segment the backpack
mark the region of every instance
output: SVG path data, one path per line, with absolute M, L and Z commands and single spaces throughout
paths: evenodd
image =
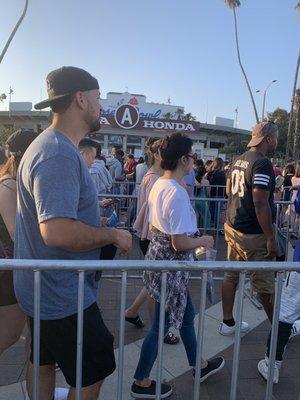
M 297 191 L 296 197 L 294 201 L 294 205 L 296 214 L 300 215 L 300 187 Z

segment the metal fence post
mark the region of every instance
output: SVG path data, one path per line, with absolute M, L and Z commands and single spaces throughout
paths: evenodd
M 76 400 L 81 400 L 82 396 L 81 397 L 82 381 L 82 359 L 83 337 L 83 318 L 84 296 L 84 283 L 85 275 L 84 271 L 79 271 L 78 286 L 78 305 L 77 328 L 77 343 L 76 366 Z
M 206 297 L 207 275 L 207 271 L 202 271 L 201 293 L 198 324 L 197 345 L 197 351 L 195 371 L 194 395 L 194 400 L 199 400 L 200 392 L 201 365 L 202 357 L 204 330 L 205 311 L 206 303 Z
M 244 287 L 246 274 L 244 271 L 239 273 L 239 284 L 237 300 L 237 316 L 235 332 L 235 337 L 234 350 L 233 359 L 232 372 L 231 383 L 230 400 L 236 400 L 237 392 L 238 371 L 239 357 L 240 350 L 241 332 L 242 319 L 243 309 L 243 301 Z
M 124 358 L 124 346 L 125 324 L 125 319 L 126 297 L 127 276 L 127 272 L 123 270 L 122 275 L 121 297 L 120 314 L 120 321 L 119 344 L 119 349 L 118 372 L 118 379 L 117 396 L 117 400 L 123 400 L 123 380 Z
M 220 220 L 221 206 L 221 200 L 217 201 L 217 220 L 215 225 L 216 229 L 216 242 L 215 244 L 216 248 L 218 247 L 219 239 Z M 215 208 L 216 211 L 216 206 Z M 214 204 L 216 205 L 216 203 Z
M 34 344 L 33 359 L 34 363 L 33 370 L 34 377 L 33 378 L 33 400 L 39 400 L 40 396 L 39 395 L 39 374 L 40 352 L 40 294 L 41 290 L 40 286 L 41 284 L 40 275 L 40 271 L 36 270 L 34 272 L 34 340 L 33 338 Z
M 161 294 L 159 322 L 159 326 L 158 349 L 157 367 L 156 392 L 156 400 L 161 400 L 161 384 L 162 378 L 163 356 L 163 342 L 164 336 L 165 316 L 165 312 L 166 292 L 167 272 L 162 272 L 161 281 Z
M 273 383 L 275 364 L 275 360 L 277 344 L 278 332 L 279 319 L 280 309 L 281 296 L 283 284 L 284 272 L 278 272 L 277 275 L 275 290 L 275 294 L 273 314 L 272 326 L 270 346 L 269 363 L 267 384 L 265 400 L 272 400 L 273 387 Z

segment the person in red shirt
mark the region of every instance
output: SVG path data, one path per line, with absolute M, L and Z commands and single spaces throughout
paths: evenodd
M 130 153 L 127 157 L 127 160 L 124 166 L 124 171 L 126 175 L 126 179 L 130 182 L 128 190 L 128 194 L 131 195 L 133 191 L 134 188 L 134 184 L 136 176 L 135 172 L 137 163 L 135 160 L 134 156 L 131 154 Z

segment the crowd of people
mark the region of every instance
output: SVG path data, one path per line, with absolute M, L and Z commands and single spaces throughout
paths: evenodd
M 136 162 L 133 155 L 129 154 L 124 164 L 124 152 L 116 148 L 110 160 L 102 156 L 100 144 L 86 134 L 100 130 L 100 94 L 98 81 L 87 72 L 76 67 L 62 67 L 47 76 L 48 99 L 35 105 L 37 109 L 50 107 L 52 111 L 52 123 L 46 130 L 38 135 L 30 131 L 17 131 L 7 141 L 8 154 L 4 150 L 0 154 L 0 258 L 83 260 L 114 259 L 118 248 L 122 256 L 132 249 L 132 236 L 130 232 L 118 228 L 119 217 L 114 207 L 118 200 L 109 196 L 113 193 L 120 193 L 120 184 L 125 181 L 136 183 L 128 186 L 128 195 L 137 196 L 137 211 L 133 227 L 145 260 L 194 260 L 195 249 L 211 250 L 214 246 L 214 235 L 199 234 L 199 225 L 209 232 L 212 227 L 220 226 L 218 199 L 227 198 L 227 216 L 223 227 L 228 250 L 227 257 L 228 261 L 251 261 L 282 260 L 285 250 L 280 244 L 275 226 L 276 212 L 274 197 L 280 192 L 284 201 L 293 200 L 287 211 L 283 207 L 281 223 L 284 227 L 286 213 L 294 222 L 294 228 L 299 219 L 297 203 L 300 181 L 300 166 L 289 163 L 282 172 L 276 164 L 274 168 L 267 155 L 276 149 L 279 128 L 272 122 L 259 123 L 254 129 L 246 152 L 230 163 L 218 158 L 205 163 L 194 154 L 192 140 L 183 133 L 175 133 L 163 139 L 148 139 L 145 157 Z M 40 335 L 40 400 L 75 399 L 76 373 L 78 272 L 46 271 L 41 274 Z M 82 374 L 82 400 L 97 400 L 103 382 L 116 368 L 113 345 L 114 339 L 104 323 L 96 299 L 101 272 L 85 272 Z M 34 276 L 31 270 L 0 271 L 0 354 L 16 342 L 27 324 L 28 362 L 27 385 L 28 396 L 32 400 L 33 386 L 33 356 Z M 142 304 L 147 303 L 151 322 L 151 326 L 143 342 L 131 389 L 133 398 L 155 398 L 156 382 L 149 377 L 157 356 L 161 286 L 161 272 L 143 272 L 143 290 L 126 310 L 125 320 L 139 328 L 145 326 L 138 312 Z M 169 329 L 177 329 L 184 346 L 188 362 L 195 377 L 197 340 L 194 327 L 194 309 L 189 290 L 189 271 L 167 272 L 164 341 L 172 346 L 181 339 Z M 300 332 L 300 274 L 292 271 L 287 277 L 282 294 L 274 382 L 278 382 L 284 350 L 290 337 Z M 233 335 L 236 327 L 233 309 L 239 273 L 225 273 L 222 289 L 223 319 L 219 328 L 220 335 Z M 250 280 L 268 318 L 272 323 L 275 273 L 260 270 L 250 273 Z M 216 357 L 208 360 L 201 360 L 201 382 L 225 367 L 224 357 Z M 60 368 L 70 387 L 70 391 L 55 390 L 55 366 Z M 268 375 L 270 342 L 269 338 L 264 359 L 259 362 L 258 370 L 266 380 Z M 168 383 L 161 383 L 161 398 L 170 397 L 173 387 Z M 295 261 L 300 261 L 300 242 L 298 239 L 294 257 Z M 246 333 L 251 327 L 243 320 L 241 330 Z M 204 198 L 216 199 L 207 206 Z

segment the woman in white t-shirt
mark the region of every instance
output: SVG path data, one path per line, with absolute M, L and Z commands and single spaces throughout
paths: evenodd
M 183 177 L 188 174 L 193 167 L 194 156 L 192 152 L 192 140 L 182 133 L 175 133 L 170 138 L 166 138 L 161 145 L 160 152 L 162 160 L 161 164 L 164 174 L 155 183 L 150 193 L 148 202 L 149 208 L 149 222 L 151 226 L 151 240 L 145 259 L 158 260 L 193 260 L 193 251 L 198 247 L 213 248 L 213 238 L 209 236 L 197 237 L 197 229 L 196 216 L 187 193 L 182 184 Z M 194 327 L 194 310 L 188 288 L 189 271 L 167 272 L 165 333 L 171 325 L 179 330 L 187 355 L 189 365 L 194 368 L 196 364 L 196 349 L 197 345 Z M 131 389 L 131 395 L 136 398 L 155 398 L 156 382 L 149 379 L 150 373 L 157 356 L 159 323 L 161 273 L 147 272 L 144 276 L 144 282 L 149 294 L 156 301 L 155 314 L 153 324 L 143 342 L 139 362 L 134 376 L 135 380 Z M 209 361 L 203 361 L 201 372 L 201 381 L 221 369 L 225 365 L 222 356 Z M 161 387 L 161 397 L 165 398 L 172 394 L 171 385 L 163 383 Z

